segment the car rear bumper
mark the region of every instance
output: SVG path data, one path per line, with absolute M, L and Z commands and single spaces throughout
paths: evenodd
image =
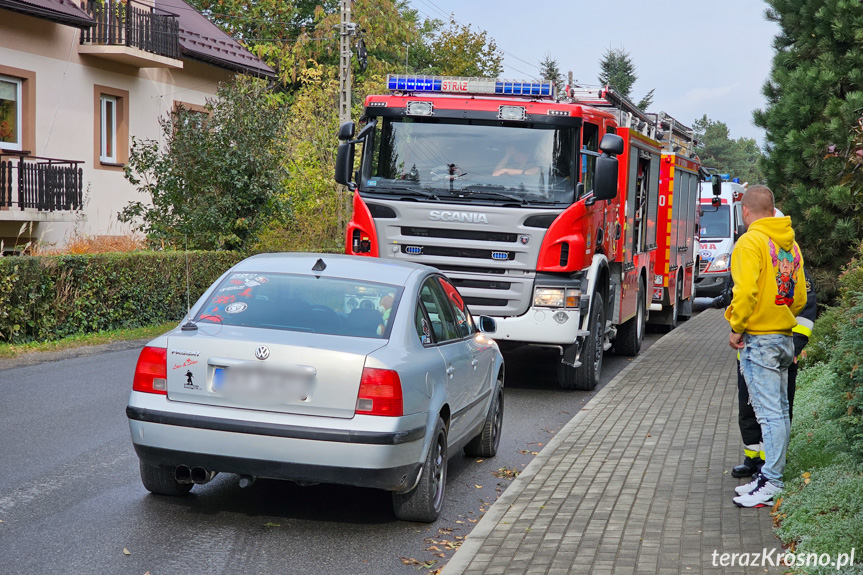
M 280 479 L 301 482 L 338 484 L 381 489 L 393 491 L 403 491 L 413 486 L 421 467 L 419 462 L 390 468 L 378 469 L 349 468 L 266 460 L 175 450 L 157 447 L 135 444 L 135 450 L 140 460 L 149 465 L 168 468 L 175 468 L 179 465 L 185 465 L 189 467 L 201 467 L 207 470 L 253 476 L 260 478 Z
M 306 482 L 331 483 L 399 491 L 412 488 L 425 455 L 426 413 L 396 418 L 361 416 L 343 420 L 316 416 L 303 416 L 173 402 L 162 396 L 132 392 L 127 412 L 133 444 L 141 460 L 147 464 L 168 468 L 180 466 L 201 467 L 207 470 Z

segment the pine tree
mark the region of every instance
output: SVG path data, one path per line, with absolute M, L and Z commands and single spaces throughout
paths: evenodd
M 599 82 L 604 85 L 609 85 L 626 97 L 631 99 L 633 86 L 637 80 L 636 68 L 629 53 L 623 48 L 616 49 L 608 48 L 599 62 L 600 66 Z M 652 88 L 641 100 L 638 104 L 639 109 L 645 110 L 652 104 L 654 92 Z
M 563 76 L 559 68 L 557 61 L 547 52 L 540 64 L 541 76 L 541 80 L 552 81 L 557 89 L 558 94 L 562 93 L 564 87 Z
M 836 278 L 842 266 L 850 260 L 863 234 L 863 220 L 860 216 L 860 185 L 851 180 L 843 184 L 844 157 L 854 152 L 854 130 L 863 109 L 863 50 L 860 32 L 863 28 L 863 7 L 858 0 L 768 0 L 767 18 L 780 24 L 780 33 L 773 42 L 776 52 L 770 77 L 762 89 L 768 103 L 765 108 L 754 112 L 755 123 L 766 130 L 767 158 L 764 164 L 767 180 L 784 212 L 792 216 L 796 232 L 809 268 L 817 267 L 819 296 L 835 297 Z

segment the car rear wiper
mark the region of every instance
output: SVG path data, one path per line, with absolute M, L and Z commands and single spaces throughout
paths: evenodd
M 417 195 L 441 201 L 437 194 L 417 188 L 402 186 L 381 186 L 366 190 L 370 192 L 381 191 L 389 191 L 405 193 L 412 195 Z

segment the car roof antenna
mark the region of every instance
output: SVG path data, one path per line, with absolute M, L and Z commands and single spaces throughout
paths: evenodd
M 325 263 L 321 257 L 316 262 L 314 266 L 312 267 L 312 271 L 316 272 L 316 278 L 320 278 L 320 273 L 324 271 L 327 267 Z
M 182 325 L 181 330 L 184 331 L 195 331 L 199 328 L 192 320 L 191 316 L 190 301 L 190 288 L 189 271 L 188 248 L 188 243 L 187 234 L 184 234 L 185 242 L 185 248 L 184 252 L 185 256 L 186 278 L 187 316 L 187 321 Z

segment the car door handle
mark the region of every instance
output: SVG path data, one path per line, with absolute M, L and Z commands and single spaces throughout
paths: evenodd
M 449 365 L 446 370 L 446 372 L 450 379 L 452 379 L 455 371 L 454 367 L 451 365 Z

